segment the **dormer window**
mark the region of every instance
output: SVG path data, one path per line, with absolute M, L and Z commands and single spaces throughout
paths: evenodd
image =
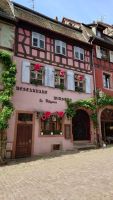
M 66 55 L 66 43 L 63 42 L 59 40 L 55 40 L 55 53 L 63 55 Z
M 32 46 L 43 49 L 45 49 L 45 36 L 39 33 L 33 32 L 32 33 Z
M 96 36 L 99 37 L 103 36 L 102 35 L 102 32 L 98 30 L 96 32 Z

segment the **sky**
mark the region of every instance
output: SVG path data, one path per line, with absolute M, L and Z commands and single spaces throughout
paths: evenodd
M 61 21 L 63 17 L 66 17 L 79 22 L 86 23 L 91 23 L 98 20 L 101 21 L 111 24 L 113 24 L 113 0 L 34 0 L 35 4 L 35 11 L 36 11 L 45 15 L 49 17 L 54 19 L 57 15 L 59 21 Z M 22 5 L 26 7 L 28 7 L 32 9 L 32 0 L 13 0 L 13 1 Z

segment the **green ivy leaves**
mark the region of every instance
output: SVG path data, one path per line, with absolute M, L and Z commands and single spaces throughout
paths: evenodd
M 11 102 L 11 97 L 13 94 L 13 89 L 15 85 L 16 81 L 16 66 L 17 65 L 13 64 L 11 57 L 9 53 L 4 51 L 0 51 L 0 60 L 4 66 L 4 71 L 1 78 L 2 79 L 3 91 L 0 92 L 0 102 L 1 106 L 0 119 L 0 129 L 1 131 L 5 130 L 8 126 L 8 121 L 10 118 L 13 111 L 13 106 Z
M 108 105 L 113 105 L 113 97 L 109 96 L 105 94 L 104 94 L 100 97 L 99 95 L 93 98 L 92 98 L 85 100 L 79 100 L 75 102 L 69 101 L 67 101 L 67 110 L 66 108 L 65 112 L 68 118 L 71 118 L 75 116 L 76 112 L 76 110 L 80 108 L 84 108 L 90 110 L 92 114 L 91 113 L 90 117 L 93 122 L 95 129 L 98 125 L 97 114 L 97 110 L 99 110 L 99 109 Z

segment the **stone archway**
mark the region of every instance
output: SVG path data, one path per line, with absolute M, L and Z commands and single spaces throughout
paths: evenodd
M 77 116 L 73 117 L 72 122 L 72 126 L 73 140 L 76 141 L 90 140 L 90 119 L 88 113 L 85 111 L 80 109 L 76 111 L 76 115 Z
M 113 142 L 113 109 L 109 108 L 105 108 L 101 113 L 101 129 L 102 139 L 104 142 L 108 142 L 109 143 Z

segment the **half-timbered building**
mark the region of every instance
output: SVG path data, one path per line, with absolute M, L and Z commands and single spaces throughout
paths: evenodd
M 67 107 L 66 100 L 76 101 L 80 99 L 87 99 L 93 96 L 93 81 L 91 61 L 91 56 L 92 46 L 84 35 L 81 28 L 73 27 L 69 27 L 65 24 L 52 19 L 15 3 L 14 4 L 14 11 L 16 20 L 14 60 L 16 62 L 17 70 L 17 81 L 12 101 L 15 108 L 14 114 L 9 122 L 9 126 L 7 133 L 8 142 L 12 143 L 12 153 L 13 157 L 24 157 L 32 155 L 38 155 L 44 153 L 48 153 L 55 150 L 66 150 L 73 149 L 75 144 L 81 142 L 91 144 L 95 141 L 93 126 L 89 116 L 89 111 L 80 109 L 78 109 L 76 117 L 69 119 L 65 116 L 65 110 Z
M 103 93 L 108 95 L 113 96 L 113 26 L 106 24 L 102 22 L 94 22 L 91 24 L 86 25 L 86 24 L 79 23 L 69 19 L 65 18 L 64 17 L 62 22 L 68 26 L 81 28 L 84 34 L 84 35 L 87 39 L 93 46 L 92 57 L 92 66 L 94 82 L 94 91 L 96 96 L 96 94 L 98 90 L 100 97 Z M 99 129 L 97 134 L 99 134 L 100 141 L 108 142 L 112 142 L 113 138 L 113 121 L 112 117 L 113 113 L 113 107 L 111 106 L 104 106 L 103 108 L 98 110 L 98 119 Z

